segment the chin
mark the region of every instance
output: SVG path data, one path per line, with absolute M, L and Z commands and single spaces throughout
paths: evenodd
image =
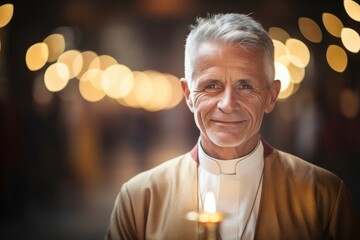
M 210 137 L 211 142 L 212 142 L 216 145 L 220 147 L 235 147 L 240 145 L 244 143 L 244 141 L 243 141 L 237 137 L 227 137 L 221 136 L 223 137 Z

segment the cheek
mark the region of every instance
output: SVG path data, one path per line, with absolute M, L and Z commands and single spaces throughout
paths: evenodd
M 208 101 L 208 99 L 204 93 L 198 92 L 193 92 L 195 93 L 191 94 L 191 98 L 193 103 L 194 109 L 196 111 L 200 110 L 201 109 L 204 104 L 205 106 Z
M 248 113 L 252 119 L 253 123 L 255 123 L 261 121 L 262 118 L 265 110 L 265 105 L 266 103 L 264 98 L 260 96 L 253 96 L 253 97 L 248 99 L 247 104 L 243 103 L 243 109 L 245 109 Z
M 205 118 L 206 116 L 211 110 L 214 105 L 215 99 L 207 96 L 206 94 L 198 93 L 199 94 L 194 94 L 192 98 L 193 100 L 194 112 L 196 116 L 194 117 L 199 118 Z

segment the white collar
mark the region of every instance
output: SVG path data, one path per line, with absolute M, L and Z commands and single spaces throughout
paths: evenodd
M 252 152 L 245 156 L 239 158 L 228 160 L 224 160 L 216 159 L 207 155 L 204 151 L 199 140 L 198 154 L 200 167 L 211 173 L 218 175 L 223 174 L 228 175 L 232 175 L 236 174 L 237 175 L 243 172 L 247 172 L 249 169 L 253 168 L 259 164 L 263 159 L 263 154 L 264 150 L 262 142 L 260 140 L 255 148 Z

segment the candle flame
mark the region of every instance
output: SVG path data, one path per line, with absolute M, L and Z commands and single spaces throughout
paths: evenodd
M 216 208 L 215 197 L 213 192 L 207 192 L 205 196 L 204 205 L 204 211 L 208 213 L 214 213 L 216 212 Z

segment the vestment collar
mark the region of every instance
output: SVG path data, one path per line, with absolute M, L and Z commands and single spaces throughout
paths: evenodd
M 206 154 L 201 145 L 199 140 L 198 147 L 198 157 L 200 166 L 209 172 L 217 175 L 221 174 L 230 175 L 239 174 L 242 172 L 246 172 L 250 169 L 258 165 L 263 159 L 263 154 L 264 150 L 263 145 L 260 140 L 257 145 L 252 152 L 245 156 L 239 158 L 228 160 L 224 160 L 216 159 Z
M 268 142 L 261 138 L 261 141 L 263 145 L 264 149 L 264 159 L 265 159 L 272 153 L 274 149 L 273 148 Z M 190 154 L 193 160 L 194 160 L 198 163 L 199 163 L 198 156 L 198 143 L 196 143 L 196 144 L 192 149 L 190 152 Z

